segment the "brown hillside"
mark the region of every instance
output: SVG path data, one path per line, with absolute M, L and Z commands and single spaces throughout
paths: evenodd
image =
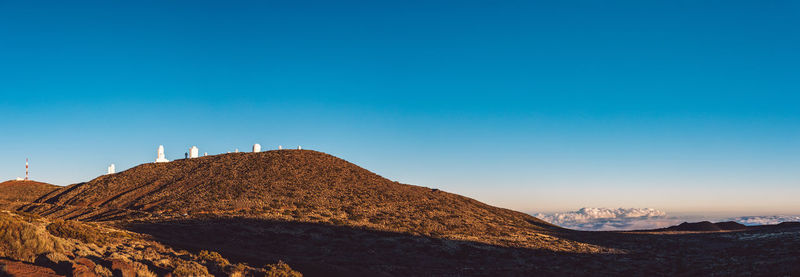
M 31 181 L 15 181 L 13 180 L 0 183 L 0 200 L 10 201 L 31 202 L 43 196 L 60 188 L 61 187 L 41 182 Z
M 466 197 L 428 188 L 403 184 L 391 181 L 339 158 L 319 152 L 304 150 L 282 150 L 257 153 L 235 153 L 162 163 L 143 164 L 117 174 L 103 176 L 86 183 L 76 184 L 50 194 L 38 205 L 50 205 L 51 214 L 53 207 L 77 207 L 101 209 L 144 211 L 157 218 L 206 214 L 307 222 L 316 222 L 337 225 L 365 227 L 378 230 L 484 242 L 509 246 L 544 248 L 562 251 L 595 252 L 604 250 L 590 245 L 559 239 L 547 234 L 558 228 L 526 214 L 487 205 Z M 87 211 L 71 212 L 72 217 L 80 219 Z M 96 216 L 92 220 L 104 219 Z

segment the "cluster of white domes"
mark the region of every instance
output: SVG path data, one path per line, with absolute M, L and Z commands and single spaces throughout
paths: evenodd
M 169 162 L 169 160 L 165 158 L 164 145 L 159 145 L 155 162 L 160 163 Z M 186 154 L 186 158 L 199 158 L 199 148 L 196 146 L 192 146 Z M 257 143 L 252 146 L 252 152 L 257 153 L 262 151 L 262 146 Z M 278 145 L 278 151 L 283 149 L 282 145 Z M 302 150 L 302 146 L 298 146 L 297 150 Z M 204 156 L 208 156 L 208 152 L 204 152 Z M 238 147 L 235 151 L 235 153 L 239 153 Z M 111 170 L 108 171 L 111 172 Z
M 159 145 L 157 152 L 157 156 L 154 163 L 162 163 L 171 162 L 166 157 L 164 147 L 163 145 Z M 186 154 L 186 158 L 199 158 L 199 148 L 196 146 L 192 146 Z M 257 143 L 252 146 L 252 152 L 257 153 L 262 151 L 262 146 Z M 116 172 L 114 163 L 107 168 L 107 174 L 113 174 Z M 283 149 L 282 145 L 278 145 L 278 151 Z M 298 146 L 297 149 L 302 150 L 302 146 Z M 208 156 L 208 152 L 204 152 L 204 156 Z M 239 152 L 238 148 L 234 151 L 237 153 Z

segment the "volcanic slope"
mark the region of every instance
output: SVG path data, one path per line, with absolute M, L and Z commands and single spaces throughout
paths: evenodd
M 143 164 L 120 173 L 102 176 L 86 183 L 75 184 L 50 194 L 37 202 L 51 207 L 137 211 L 137 216 L 149 219 L 202 216 L 231 216 L 284 221 L 319 223 L 485 243 L 497 245 L 574 252 L 592 253 L 614 251 L 601 247 L 559 238 L 558 234 L 565 230 L 520 212 L 490 206 L 469 198 L 429 188 L 394 182 L 339 158 L 321 152 L 306 150 L 279 150 L 256 153 L 234 153 L 161 163 Z M 70 217 L 78 219 L 91 212 L 70 212 Z M 95 216 L 92 220 L 121 219 L 117 217 L 106 218 Z M 34 206 L 27 211 L 37 212 Z
M 23 202 L 31 202 L 43 196 L 60 188 L 61 187 L 42 182 L 30 181 L 15 181 L 13 180 L 0 183 L 0 201 L 8 201 L 12 202 L 16 201 Z

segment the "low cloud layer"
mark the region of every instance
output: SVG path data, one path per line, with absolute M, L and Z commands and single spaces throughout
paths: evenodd
M 734 221 L 746 225 L 767 225 L 778 224 L 782 222 L 796 222 L 800 221 L 800 216 L 772 215 L 774 216 L 751 216 L 739 217 L 727 219 L 727 221 Z
M 650 208 L 631 208 L 627 209 L 621 208 L 614 209 L 602 208 L 582 208 L 576 211 L 562 213 L 546 214 L 539 213 L 533 215 L 543 220 L 562 227 L 579 230 L 594 231 L 637 230 L 641 230 L 663 228 L 677 225 L 683 222 L 696 222 L 702 220 L 708 220 L 713 222 L 734 221 L 749 226 L 778 224 L 782 222 L 800 222 L 800 216 L 781 215 L 761 216 L 749 216 L 729 218 L 705 218 L 701 217 L 683 218 L 669 216 L 663 211 Z
M 581 208 L 580 210 L 571 212 L 550 214 L 535 214 L 534 216 L 553 224 L 572 229 L 581 230 L 599 231 L 653 229 L 667 227 L 684 222 L 680 219 L 667 217 L 665 212 L 650 208 L 631 208 L 627 209 L 621 208 L 614 209 L 602 208 Z

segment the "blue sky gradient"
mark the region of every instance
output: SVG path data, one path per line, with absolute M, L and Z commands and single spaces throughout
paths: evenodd
M 213 155 L 259 143 L 268 148 L 302 146 L 336 155 L 394 180 L 448 190 L 492 204 L 528 212 L 570 211 L 581 207 L 652 207 L 676 213 L 718 213 L 732 216 L 800 212 L 800 81 L 800 2 L 793 1 L 525 1 L 244 1 L 233 3 L 203 1 L 0 1 L 0 180 L 24 175 L 24 158 L 31 157 L 33 179 L 64 185 L 89 180 L 103 173 L 107 165 L 114 162 L 119 170 L 154 160 L 157 145 L 165 145 L 169 159 L 180 158 L 192 144 Z

